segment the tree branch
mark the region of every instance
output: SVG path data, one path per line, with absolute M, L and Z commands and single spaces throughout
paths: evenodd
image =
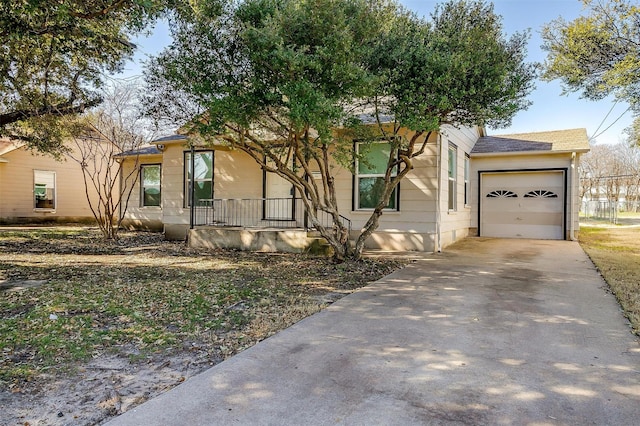
M 45 106 L 40 108 L 30 109 L 22 109 L 3 114 L 0 114 L 0 127 L 2 127 L 15 122 L 39 116 L 48 115 L 57 115 L 62 116 L 76 114 L 84 112 L 87 109 L 98 105 L 103 101 L 100 97 L 78 105 L 73 105 L 70 101 L 59 105 L 51 106 Z

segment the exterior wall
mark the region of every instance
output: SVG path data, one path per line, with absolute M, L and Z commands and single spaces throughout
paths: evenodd
M 214 161 L 214 190 L 215 198 L 222 199 L 228 199 L 232 198 L 237 199 L 254 199 L 263 197 L 263 171 L 251 157 L 243 152 L 239 151 L 216 150 Z
M 162 178 L 162 209 L 165 234 L 166 238 L 180 240 L 185 239 L 189 228 L 190 214 L 189 208 L 185 207 L 184 194 L 185 181 L 184 170 L 184 156 L 188 149 L 184 144 L 167 144 L 163 155 Z M 214 198 L 262 198 L 262 170 L 253 159 L 243 152 L 218 149 L 214 151 Z
M 58 161 L 50 156 L 34 154 L 25 148 L 19 148 L 2 156 L 7 162 L 0 163 L 0 221 L 7 223 L 40 222 L 54 221 L 59 222 L 95 222 L 86 197 L 81 167 L 73 160 L 69 158 Z M 51 171 L 56 173 L 55 194 L 56 200 L 55 209 L 50 210 L 34 209 L 34 170 Z M 97 200 L 94 194 L 91 199 Z
M 464 205 L 464 154 L 470 152 L 479 136 L 476 129 L 466 128 L 457 129 L 446 125 L 440 135 L 432 135 L 425 152 L 414 160 L 414 169 L 400 182 L 400 198 L 399 211 L 384 212 L 380 219 L 378 228 L 367 242 L 366 247 L 394 251 L 436 251 L 468 235 L 471 207 Z M 351 172 L 341 170 L 336 176 L 338 190 L 339 207 L 352 222 L 354 238 L 371 215 L 371 211 L 358 211 L 352 209 L 353 186 Z M 448 145 L 449 141 L 457 145 L 457 210 L 449 212 L 447 208 L 448 196 Z M 438 216 L 441 224 L 438 231 Z
M 386 211 L 380 218 L 378 228 L 366 243 L 367 247 L 393 251 L 435 251 L 468 235 L 471 207 L 464 204 L 464 154 L 470 152 L 479 135 L 476 129 L 445 127 L 441 135 L 432 134 L 424 154 L 414 159 L 414 168 L 400 183 L 399 211 Z M 185 239 L 189 228 L 189 209 L 184 204 L 184 155 L 187 150 L 186 146 L 180 143 L 166 144 L 162 159 L 162 203 L 161 216 L 166 237 L 170 239 Z M 251 157 L 242 152 L 217 147 L 214 151 L 214 195 L 215 199 L 234 198 L 258 199 L 263 197 L 263 172 Z M 372 211 L 355 209 L 353 204 L 354 190 L 353 174 L 348 170 L 336 165 L 333 170 L 336 183 L 339 211 L 352 222 L 352 236 L 356 237 L 371 215 Z M 448 165 L 447 158 L 449 141 L 457 146 L 457 210 L 449 212 L 447 208 L 448 192 Z M 130 219 L 146 220 L 150 217 L 134 207 L 128 215 Z M 139 206 L 139 188 L 134 191 L 130 205 Z M 438 230 L 438 219 L 442 224 Z
M 126 207 L 125 218 L 122 225 L 127 228 L 141 229 L 158 231 L 163 229 L 163 216 L 162 205 L 165 196 L 164 191 L 164 178 L 161 174 L 161 207 L 146 207 L 142 206 L 142 200 L 140 166 L 162 164 L 163 160 L 162 155 L 148 155 L 146 156 L 139 156 L 136 163 L 136 157 L 131 157 L 125 158 L 122 162 L 123 171 L 121 176 L 127 176 L 137 174 L 137 178 L 131 192 L 129 201 Z M 161 167 L 161 173 L 163 173 L 165 167 Z
M 471 220 L 473 200 L 469 199 L 465 202 L 465 156 L 470 154 L 479 136 L 475 128 L 457 128 L 447 127 L 442 132 L 440 157 L 442 162 L 439 172 L 440 184 L 442 191 L 439 203 L 440 209 L 441 225 L 439 246 L 435 250 L 440 250 L 453 243 L 468 236 Z M 457 147 L 456 164 L 457 168 L 456 189 L 456 209 L 449 210 L 448 206 L 449 190 L 448 163 L 449 147 L 450 142 Z
M 471 177 L 472 201 L 471 224 L 473 235 L 477 235 L 479 209 L 479 171 L 505 171 L 510 170 L 515 171 L 545 169 L 567 169 L 567 193 L 566 214 L 567 218 L 565 235 L 567 239 L 573 239 L 576 235 L 570 235 L 571 229 L 578 230 L 579 226 L 579 212 L 580 204 L 578 186 L 579 182 L 578 178 L 579 156 L 574 159 L 571 153 L 558 153 L 554 154 L 514 155 L 473 156 L 472 161 Z

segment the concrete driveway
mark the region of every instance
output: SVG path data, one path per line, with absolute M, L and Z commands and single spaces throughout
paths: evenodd
M 637 425 L 640 421 L 640 347 L 597 271 L 577 243 L 561 241 L 506 240 L 471 238 L 440 254 L 426 255 L 413 264 L 345 298 L 326 309 L 108 423 L 112 425 L 214 425 L 218 424 L 383 425 Z

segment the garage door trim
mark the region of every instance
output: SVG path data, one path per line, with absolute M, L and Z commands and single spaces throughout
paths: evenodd
M 546 168 L 524 169 L 508 169 L 486 170 L 478 170 L 478 213 L 477 222 L 478 226 L 476 235 L 481 236 L 482 216 L 482 180 L 483 174 L 521 173 L 534 172 L 563 172 L 563 197 L 562 214 L 563 218 L 562 225 L 562 232 L 563 240 L 566 240 L 567 212 L 568 182 L 568 168 Z

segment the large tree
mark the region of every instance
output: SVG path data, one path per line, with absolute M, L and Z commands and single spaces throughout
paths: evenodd
M 0 136 L 26 141 L 30 147 L 45 152 L 59 152 L 62 147 L 61 143 L 70 130 L 59 117 L 74 115 L 99 104 L 102 100 L 99 89 L 104 84 L 104 73 L 118 72 L 136 48 L 130 41 L 131 36 L 145 29 L 165 8 L 168 2 L 163 0 L 44 0 L 38 1 L 4 0 L 0 6 Z
M 361 252 L 366 238 L 378 227 L 378 220 L 387 204 L 393 190 L 413 167 L 413 159 L 423 153 L 432 133 L 438 132 L 444 124 L 455 126 L 480 126 L 507 127 L 517 112 L 528 107 L 527 96 L 533 88 L 537 65 L 525 63 L 527 33 L 521 32 L 506 38 L 502 31 L 501 17 L 495 14 L 493 4 L 482 1 L 453 0 L 437 6 L 429 20 L 419 19 L 410 14 L 397 19 L 384 38 L 380 38 L 369 63 L 381 81 L 372 100 L 379 132 L 390 145 L 387 167 L 380 199 L 356 243 L 356 251 Z M 390 124 L 379 117 L 393 117 Z
M 465 125 L 506 124 L 517 110 L 524 108 L 535 69 L 523 63 L 526 34 L 517 34 L 507 41 L 502 34 L 500 20 L 491 6 L 479 1 L 452 1 L 437 9 L 430 21 L 418 18 L 390 0 L 247 0 L 212 16 L 205 13 L 179 17 L 174 26 L 174 43 L 148 65 L 146 77 L 151 89 L 148 101 L 149 111 L 157 117 L 184 123 L 203 139 L 223 141 L 250 155 L 265 169 L 290 181 L 303 201 L 311 222 L 333 247 L 337 259 L 353 254 L 358 258 L 366 240 L 378 226 L 378 220 L 399 181 L 411 171 L 413 158 L 424 152 L 430 132 L 438 131 L 443 124 Z M 337 164 L 351 170 L 358 156 L 364 161 L 367 149 L 353 151 L 353 139 L 363 142 L 387 142 L 386 175 L 378 181 L 374 212 L 358 238 L 355 253 L 350 253 L 349 236 L 338 209 L 333 169 Z M 333 219 L 333 226 L 323 227 L 320 214 L 326 214 Z
M 583 0 L 588 12 L 587 16 L 581 16 L 569 23 L 560 18 L 548 24 L 543 31 L 544 48 L 548 53 L 544 75 L 547 80 L 560 79 L 566 91 L 581 92 L 586 99 L 598 101 L 612 94 L 616 99 L 628 102 L 636 115 L 640 112 L 640 8 L 635 0 Z M 637 123 L 630 133 L 631 139 L 638 144 Z

